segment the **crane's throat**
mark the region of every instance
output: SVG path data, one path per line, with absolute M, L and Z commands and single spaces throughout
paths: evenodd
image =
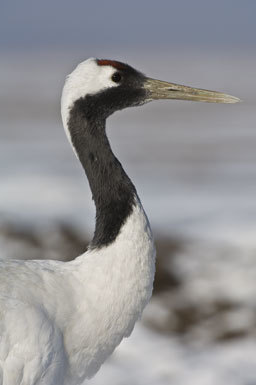
M 123 169 L 121 164 L 112 152 L 105 130 L 105 120 L 93 113 L 92 107 L 88 106 L 85 98 L 76 101 L 70 111 L 70 117 L 68 123 L 68 128 L 73 146 L 87 176 L 96 208 L 96 225 L 91 247 L 96 248 L 108 245 L 114 242 L 120 231 L 122 226 L 131 213 L 137 197 L 136 190 L 131 181 Z

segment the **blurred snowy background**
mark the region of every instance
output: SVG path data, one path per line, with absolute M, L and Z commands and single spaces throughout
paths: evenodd
M 217 105 L 175 101 L 151 103 L 141 108 L 122 111 L 108 120 L 108 130 L 113 149 L 136 185 L 154 230 L 158 252 L 157 271 L 154 296 L 131 337 L 122 343 L 91 383 L 95 385 L 191 385 L 256 385 L 256 100 L 256 3 L 252 0 L 178 1 L 75 1 L 39 1 L 2 2 L 0 20 L 0 240 L 1 256 L 7 258 L 73 258 L 84 250 L 93 230 L 94 210 L 89 189 L 82 170 L 71 150 L 63 132 L 59 109 L 61 89 L 66 75 L 80 61 L 92 56 L 115 59 L 127 62 L 151 77 L 203 88 L 219 90 L 241 98 L 243 103 L 232 105 Z

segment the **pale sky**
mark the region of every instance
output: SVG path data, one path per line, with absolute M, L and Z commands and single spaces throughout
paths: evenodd
M 2 0 L 0 18 L 0 49 L 5 50 L 48 48 L 71 48 L 85 46 L 98 46 L 113 47 L 117 46 L 146 48 L 188 46 L 236 48 L 242 48 L 248 50 L 256 49 L 256 0 L 131 0 L 127 1 L 117 0 L 15 0 Z

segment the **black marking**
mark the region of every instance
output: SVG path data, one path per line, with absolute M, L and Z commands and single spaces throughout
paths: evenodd
M 132 211 L 136 195 L 136 189 L 123 169 L 121 164 L 112 152 L 105 130 L 105 121 L 108 116 L 115 111 L 130 106 L 142 104 L 145 101 L 146 93 L 143 87 L 144 76 L 138 72 L 136 77 L 133 69 L 133 73 L 128 72 L 127 76 L 123 76 L 123 80 L 121 85 L 107 89 L 94 95 L 88 95 L 76 101 L 70 111 L 70 118 L 68 124 L 72 141 L 88 178 L 96 208 L 96 225 L 93 239 L 90 245 L 91 248 L 106 246 L 113 242 L 116 238 L 123 224 Z
M 96 158 L 95 156 L 91 151 L 89 154 L 89 159 L 91 162 L 92 163 L 96 161 L 97 160 L 97 156 Z

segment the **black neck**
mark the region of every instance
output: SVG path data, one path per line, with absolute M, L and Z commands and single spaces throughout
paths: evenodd
M 86 98 L 77 100 L 70 112 L 70 118 L 68 124 L 71 136 L 72 142 L 87 176 L 96 208 L 96 225 L 93 239 L 90 246 L 95 247 L 105 246 L 113 242 L 116 238 L 127 217 L 131 214 L 136 194 L 136 189 L 123 169 L 121 164 L 112 152 L 105 130 L 105 118 L 100 119 L 91 114 L 91 108 L 88 109 Z

